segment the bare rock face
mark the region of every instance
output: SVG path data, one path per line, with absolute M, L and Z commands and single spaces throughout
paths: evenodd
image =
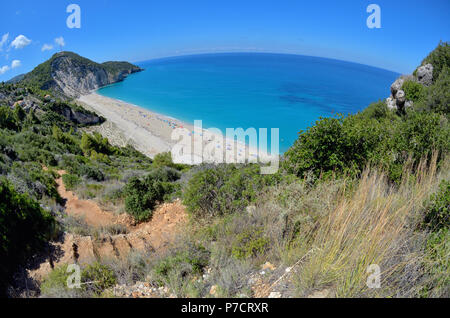
M 396 102 L 395 98 L 394 98 L 391 96 L 386 99 L 387 108 L 388 107 L 390 109 L 397 109 Z
M 392 84 L 390 90 L 391 88 L 391 94 L 392 96 L 396 96 L 397 91 L 401 89 L 403 85 L 404 81 L 405 80 L 401 77 L 400 77 Z
M 90 67 L 77 62 L 70 58 L 63 55 L 61 58 L 56 58 L 52 64 L 52 68 L 54 71 L 52 74 L 54 80 L 66 96 L 74 97 L 78 97 L 76 96 L 87 94 L 91 91 L 110 83 L 106 70 L 94 66 Z
M 417 76 L 411 75 L 403 75 L 397 79 L 392 84 L 390 88 L 391 94 L 385 101 L 387 107 L 392 110 L 396 110 L 403 111 L 408 108 L 413 106 L 413 102 L 406 99 L 406 95 L 402 88 L 404 83 L 407 81 L 412 81 L 421 84 L 425 86 L 432 84 L 433 74 L 433 67 L 431 64 L 427 64 L 422 66 L 417 69 Z
M 94 114 L 89 113 L 80 111 L 77 111 L 69 107 L 64 107 L 61 111 L 61 115 L 62 115 L 68 120 L 79 123 L 80 124 L 87 125 L 91 125 L 98 124 L 102 122 L 102 118 Z
M 427 65 L 420 66 L 417 70 L 417 79 L 419 83 L 425 86 L 428 86 L 432 84 L 433 78 L 433 68 L 432 64 L 425 64 Z
M 395 95 L 396 102 L 397 106 L 403 106 L 406 100 L 406 95 L 404 91 L 402 90 L 398 90 Z
M 412 107 L 414 103 L 412 102 L 414 101 L 411 101 L 407 100 L 404 105 L 405 110 L 406 109 Z
M 125 79 L 129 74 L 142 71 L 142 69 L 127 62 L 107 62 L 100 64 L 78 55 L 72 52 L 60 52 L 55 54 L 47 61 L 37 66 L 32 72 L 25 74 L 22 81 L 25 83 L 30 83 L 39 85 L 41 89 L 47 90 L 51 90 L 62 97 L 76 98 L 99 88 Z
M 51 66 L 53 70 L 52 76 L 57 85 L 62 90 L 65 95 L 72 97 L 77 97 L 81 95 L 88 94 L 94 90 L 107 85 L 113 83 L 123 80 L 127 76 L 135 71 L 134 69 L 122 70 L 115 73 L 108 72 L 106 68 L 99 64 L 93 63 L 91 64 L 83 63 L 68 56 L 62 56 L 54 59 Z

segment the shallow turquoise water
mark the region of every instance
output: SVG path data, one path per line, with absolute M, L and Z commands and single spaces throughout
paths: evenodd
M 230 53 L 228 54 L 211 54 L 168 58 L 138 63 L 145 71 L 131 75 L 125 81 L 100 89 L 98 93 L 105 96 L 118 99 L 191 123 L 195 120 L 203 120 L 203 128 L 217 127 L 225 133 L 226 128 L 272 128 L 280 128 L 280 149 L 282 153 L 293 144 L 299 131 L 312 125 L 321 116 L 330 116 L 334 113 L 354 113 L 367 107 L 370 103 L 389 96 L 389 86 L 400 74 L 364 65 L 329 59 L 296 55 L 249 53 Z

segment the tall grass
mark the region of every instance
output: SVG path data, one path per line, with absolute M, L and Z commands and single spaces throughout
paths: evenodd
M 409 166 L 400 185 L 395 187 L 389 183 L 384 173 L 374 167 L 365 169 L 355 190 L 348 191 L 344 185 L 335 207 L 329 214 L 318 220 L 318 229 L 305 239 L 310 240 L 309 248 L 314 250 L 295 275 L 299 295 L 305 295 L 314 290 L 327 288 L 333 290 L 335 297 L 390 296 L 414 296 L 417 292 L 420 272 L 417 268 L 423 256 L 422 245 L 417 243 L 423 240 L 423 233 L 417 232 L 417 224 L 421 219 L 422 204 L 439 183 L 436 177 L 436 161 L 437 157 L 435 153 L 429 162 L 423 159 L 413 174 Z M 373 263 L 381 268 L 381 281 L 380 288 L 369 288 L 367 283 L 370 273 L 368 269 Z M 408 273 L 414 267 L 418 273 Z

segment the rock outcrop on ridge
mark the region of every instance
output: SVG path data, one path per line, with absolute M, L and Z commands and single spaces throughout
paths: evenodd
M 106 62 L 101 64 L 97 63 L 71 52 L 60 52 L 55 54 L 47 61 L 39 65 L 32 71 L 24 76 L 20 82 L 26 84 L 36 86 L 44 90 L 50 90 L 58 95 L 72 98 L 76 98 L 104 86 L 124 80 L 130 74 L 142 71 L 140 67 L 134 65 L 127 62 Z
M 403 89 L 403 84 L 407 81 L 411 81 L 416 82 L 422 85 L 427 86 L 431 85 L 433 80 L 433 65 L 429 63 L 419 67 L 416 71 L 414 75 L 403 75 L 396 80 L 390 87 L 391 95 L 386 99 L 386 103 L 389 109 L 394 109 L 402 111 L 407 108 L 411 107 L 413 105 L 413 101 L 407 100 L 406 95 Z

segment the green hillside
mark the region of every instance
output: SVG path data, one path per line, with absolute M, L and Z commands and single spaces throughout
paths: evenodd
M 79 196 L 109 207 L 113 213 L 126 212 L 138 223 L 150 220 L 158 204 L 181 199 L 189 214 L 189 221 L 174 244 L 163 250 L 131 253 L 129 257 L 116 262 L 105 260 L 83 267 L 85 281 L 101 281 L 91 288 L 68 291 L 65 285 L 65 267 L 55 268 L 35 290 L 35 296 L 108 297 L 116 283 L 132 286 L 137 282 L 144 282 L 155 289 L 166 288 L 176 297 L 265 297 L 269 296 L 296 297 L 322 296 L 329 297 L 449 297 L 450 159 L 450 48 L 448 43 L 441 43 L 421 64 L 433 64 L 433 76 L 429 85 L 422 85 L 416 76 L 410 76 L 402 85 L 409 107 L 392 109 L 383 101 L 375 102 L 358 114 L 319 119 L 313 126 L 299 133 L 298 139 L 281 159 L 281 168 L 275 175 L 261 175 L 258 164 L 185 166 L 172 163 L 170 154 L 160 154 L 153 161 L 131 147 L 114 146 L 98 133 L 86 133 L 85 128 L 103 122 L 100 117 L 38 88 L 52 89 L 51 64 L 58 54 L 29 73 L 19 84 L 0 84 L 0 260 L 0 286 L 4 294 L 22 290 L 14 274 L 30 266 L 30 261 L 45 251 L 49 243 L 64 232 L 91 237 L 96 240 L 106 239 L 104 234 L 67 215 L 55 182 L 58 170 L 65 170 L 64 185 Z M 120 72 L 133 66 L 123 62 L 98 64 L 72 53 L 62 52 L 78 64 L 94 68 L 103 67 L 110 73 Z M 371 288 L 367 283 L 373 265 L 379 266 L 382 274 L 379 288 Z M 83 123 L 76 120 L 78 111 L 90 119 Z M 118 234 L 119 228 L 103 230 Z

